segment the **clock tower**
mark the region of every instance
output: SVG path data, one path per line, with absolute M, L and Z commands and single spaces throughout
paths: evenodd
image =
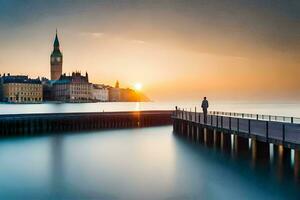
M 50 57 L 51 73 L 51 80 L 58 80 L 62 74 L 62 66 L 63 58 L 62 54 L 60 50 L 60 46 L 57 34 L 57 30 L 56 33 L 56 34 L 53 47 L 55 48 L 53 50 Z

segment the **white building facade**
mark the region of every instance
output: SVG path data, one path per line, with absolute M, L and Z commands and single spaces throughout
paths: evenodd
M 86 76 L 82 76 L 79 72 L 72 73 L 72 76 L 70 76 L 62 75 L 59 80 L 55 81 L 53 84 L 53 89 L 54 99 L 55 101 L 72 102 L 88 102 L 92 100 L 92 84 L 88 82 L 88 77 L 87 73 Z
M 95 101 L 99 101 L 104 102 L 109 101 L 109 90 L 106 86 L 102 85 L 94 84 L 92 87 L 92 99 Z

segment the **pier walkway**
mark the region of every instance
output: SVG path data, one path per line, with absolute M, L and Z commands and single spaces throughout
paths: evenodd
M 180 134 L 201 134 L 204 129 L 213 130 L 217 132 L 228 133 L 236 135 L 245 138 L 249 138 L 266 143 L 272 143 L 278 145 L 282 145 L 287 148 L 300 149 L 300 118 L 277 116 L 250 114 L 241 113 L 219 112 L 209 112 L 207 119 L 207 123 L 204 123 L 204 117 L 203 113 L 192 111 L 187 111 L 177 108 L 172 117 L 174 121 L 174 131 Z

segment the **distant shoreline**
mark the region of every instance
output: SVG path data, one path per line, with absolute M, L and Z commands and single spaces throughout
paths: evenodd
M 43 102 L 39 102 L 33 103 L 35 102 L 23 103 L 7 102 L 0 102 L 0 104 L 5 105 L 33 105 L 50 104 L 78 104 L 95 103 L 142 103 L 155 102 L 153 101 L 105 101 L 89 102 L 68 102 L 52 101 L 47 101 Z

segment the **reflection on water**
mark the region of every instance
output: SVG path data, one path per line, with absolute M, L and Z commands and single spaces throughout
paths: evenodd
M 136 102 L 135 105 L 135 111 L 140 111 L 141 109 L 141 103 L 140 102 Z
M 266 171 L 258 166 L 251 168 L 251 157 L 238 157 L 230 149 L 232 143 L 236 141 L 221 134 L 220 140 L 213 140 L 219 145 L 206 146 L 198 142 L 193 142 L 173 135 L 171 126 L 165 127 L 88 132 L 77 134 L 69 134 L 31 138 L 7 139 L 0 141 L 0 199 L 146 199 L 239 199 L 243 196 L 247 199 L 295 199 L 300 194 L 297 190 L 298 186 L 288 174 L 285 168 L 278 167 L 278 161 L 269 162 L 270 170 Z M 285 156 L 284 149 L 278 148 L 275 152 Z M 283 178 L 278 179 L 278 173 L 284 172 Z
M 51 161 L 51 170 L 52 170 L 49 175 L 50 181 L 50 190 L 51 196 L 56 197 L 61 195 L 61 190 L 63 187 L 64 170 L 63 163 L 63 153 L 62 155 L 63 149 L 62 150 L 63 144 L 63 137 L 59 135 L 57 135 L 50 138 L 48 139 L 50 140 L 51 152 L 49 152 L 51 157 L 50 159 Z

